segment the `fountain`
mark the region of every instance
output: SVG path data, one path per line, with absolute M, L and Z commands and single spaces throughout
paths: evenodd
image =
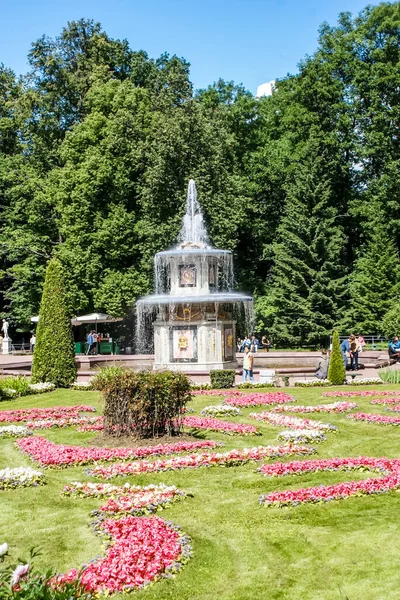
M 239 318 L 245 322 L 246 332 L 251 331 L 253 301 L 251 296 L 233 291 L 233 264 L 231 251 L 213 248 L 210 244 L 201 209 L 197 197 L 195 182 L 190 179 L 186 203 L 186 213 L 183 219 L 178 245 L 172 249 L 155 254 L 155 294 L 139 299 L 137 303 L 137 337 L 139 353 L 147 350 L 143 346 L 148 338 L 147 332 L 152 323 L 154 330 L 154 368 L 190 371 L 208 371 L 212 369 L 231 369 L 236 367 L 236 323 Z

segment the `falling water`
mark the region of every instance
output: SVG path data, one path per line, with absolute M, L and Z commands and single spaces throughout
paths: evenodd
M 208 246 L 208 235 L 201 208 L 197 198 L 197 192 L 194 180 L 190 179 L 189 182 L 186 200 L 186 213 L 183 218 L 179 241 L 185 243 L 199 244 L 203 247 Z
M 139 299 L 137 303 L 136 352 L 143 353 L 149 350 L 152 343 L 152 325 L 155 320 L 173 320 L 177 310 L 184 310 L 187 306 L 214 304 L 216 321 L 220 309 L 233 315 L 237 322 L 248 332 L 252 332 L 254 322 L 252 300 L 250 296 L 234 291 L 234 278 L 232 252 L 213 248 L 210 244 L 194 181 L 190 179 L 186 200 L 186 213 L 183 219 L 178 244 L 173 248 L 156 254 L 154 260 L 155 294 Z M 215 271 L 213 286 L 210 281 L 208 289 L 199 291 L 198 295 L 188 290 L 176 296 L 176 286 L 171 292 L 171 274 L 177 274 L 181 265 L 193 266 L 193 264 L 200 266 L 199 272 L 206 273 L 209 265 L 214 265 Z

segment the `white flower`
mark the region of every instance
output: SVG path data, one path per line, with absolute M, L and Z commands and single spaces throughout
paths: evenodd
M 9 436 L 22 437 L 30 435 L 34 434 L 33 433 L 30 429 L 25 426 L 11 425 L 9 426 L 4 426 L 0 427 L 0 437 Z
M 48 382 L 41 382 L 43 383 L 29 384 L 29 390 L 33 393 L 41 393 L 54 390 L 56 386 L 52 383 Z
M 0 545 L 0 557 L 4 556 L 8 551 L 8 545 L 6 542 Z
M 241 415 L 241 410 L 236 407 L 228 405 L 224 405 L 212 405 L 208 406 L 201 410 L 200 414 L 204 416 L 236 416 Z
M 282 440 L 288 443 L 295 442 L 309 443 L 310 442 L 321 442 L 327 439 L 325 435 L 321 431 L 304 429 L 302 430 L 287 430 L 282 432 L 277 435 L 278 439 Z
M 14 586 L 20 581 L 21 577 L 22 577 L 28 573 L 30 567 L 29 563 L 24 565 L 18 565 L 14 571 L 13 572 L 11 578 L 11 585 Z

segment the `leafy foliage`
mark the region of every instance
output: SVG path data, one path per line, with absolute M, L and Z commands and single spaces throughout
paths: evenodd
M 165 435 L 176 435 L 181 431 L 183 424 L 183 408 L 191 398 L 190 393 L 191 387 L 189 378 L 183 373 L 168 371 L 159 372 L 147 371 L 135 372 L 127 370 L 122 373 L 115 373 L 110 379 L 103 391 L 105 401 L 104 416 L 104 428 L 106 432 L 112 435 L 128 434 L 133 432 L 140 437 L 153 437 Z
M 37 338 L 35 346 L 32 368 L 32 379 L 33 383 L 50 382 L 59 387 L 67 387 L 76 380 L 76 369 L 70 313 L 65 296 L 63 268 L 59 260 L 55 258 L 48 263 L 39 314 L 39 321 L 37 329 Z
M 221 389 L 230 388 L 234 386 L 235 380 L 235 370 L 211 370 L 210 373 L 211 389 Z

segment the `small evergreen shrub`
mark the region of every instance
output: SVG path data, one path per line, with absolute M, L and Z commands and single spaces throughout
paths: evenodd
M 168 371 L 143 371 L 136 373 L 127 369 L 120 374 L 115 374 L 103 390 L 103 394 L 105 402 L 104 415 L 104 431 L 111 435 L 120 435 L 134 433 L 139 437 L 145 438 L 179 434 L 183 428 L 184 407 L 191 398 L 190 392 L 191 388 L 190 379 L 183 373 Z
M 235 380 L 235 370 L 210 370 L 211 389 L 221 389 L 230 388 L 234 386 Z
M 112 365 L 101 368 L 91 380 L 91 389 L 96 390 L 102 391 L 112 382 L 114 378 L 119 378 L 127 369 L 117 365 Z
M 330 361 L 328 375 L 328 379 L 332 385 L 341 385 L 345 382 L 346 374 L 345 368 L 342 355 L 340 348 L 339 334 L 336 329 L 333 334 L 332 351 L 330 357 Z
M 76 380 L 76 369 L 71 321 L 71 317 L 65 296 L 63 268 L 59 260 L 55 258 L 50 261 L 47 267 L 39 314 L 40 319 L 38 323 L 32 368 L 32 383 L 50 382 L 59 387 L 67 387 Z

